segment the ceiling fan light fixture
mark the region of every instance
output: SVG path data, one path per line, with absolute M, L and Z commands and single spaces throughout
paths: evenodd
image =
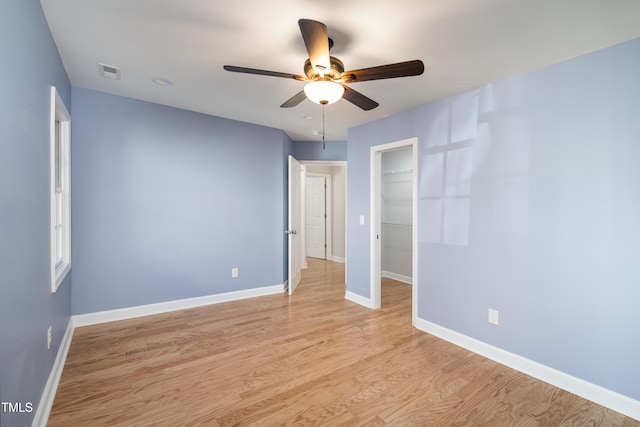
M 304 86 L 304 92 L 308 99 L 317 104 L 332 104 L 338 101 L 343 96 L 344 88 L 341 84 L 326 80 L 320 80 L 308 83 Z

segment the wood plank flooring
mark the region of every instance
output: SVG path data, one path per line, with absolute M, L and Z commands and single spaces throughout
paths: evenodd
M 282 294 L 244 300 L 76 329 L 49 420 L 48 426 L 243 426 L 247 425 L 408 426 L 640 426 L 639 422 L 624 416 L 419 331 L 411 326 L 411 286 L 384 279 L 381 310 L 371 311 L 344 299 L 344 267 L 339 263 L 310 259 L 310 268 L 304 271 L 302 282 L 292 297 Z

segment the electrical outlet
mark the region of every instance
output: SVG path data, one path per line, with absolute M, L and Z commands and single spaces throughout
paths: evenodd
M 47 349 L 49 349 L 51 348 L 52 338 L 52 328 L 50 325 L 47 332 Z
M 232 278 L 237 278 L 239 275 L 239 269 L 237 268 L 232 268 L 232 274 L 231 272 Z
M 499 312 L 496 310 L 492 309 L 488 309 L 488 322 L 493 324 L 498 325 L 499 323 Z
M 360 215 L 359 218 L 359 223 L 360 225 L 364 225 L 365 223 L 365 219 L 364 215 Z

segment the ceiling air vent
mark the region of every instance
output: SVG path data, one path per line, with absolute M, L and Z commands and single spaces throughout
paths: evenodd
M 102 76 L 109 79 L 116 80 L 120 80 L 121 76 L 121 71 L 119 68 L 105 64 L 101 63 L 99 63 L 99 68 L 101 76 Z

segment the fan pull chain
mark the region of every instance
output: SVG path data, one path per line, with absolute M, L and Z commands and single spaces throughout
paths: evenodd
M 323 150 L 325 150 L 325 105 L 327 104 L 323 103 L 322 106 L 322 134 Z

